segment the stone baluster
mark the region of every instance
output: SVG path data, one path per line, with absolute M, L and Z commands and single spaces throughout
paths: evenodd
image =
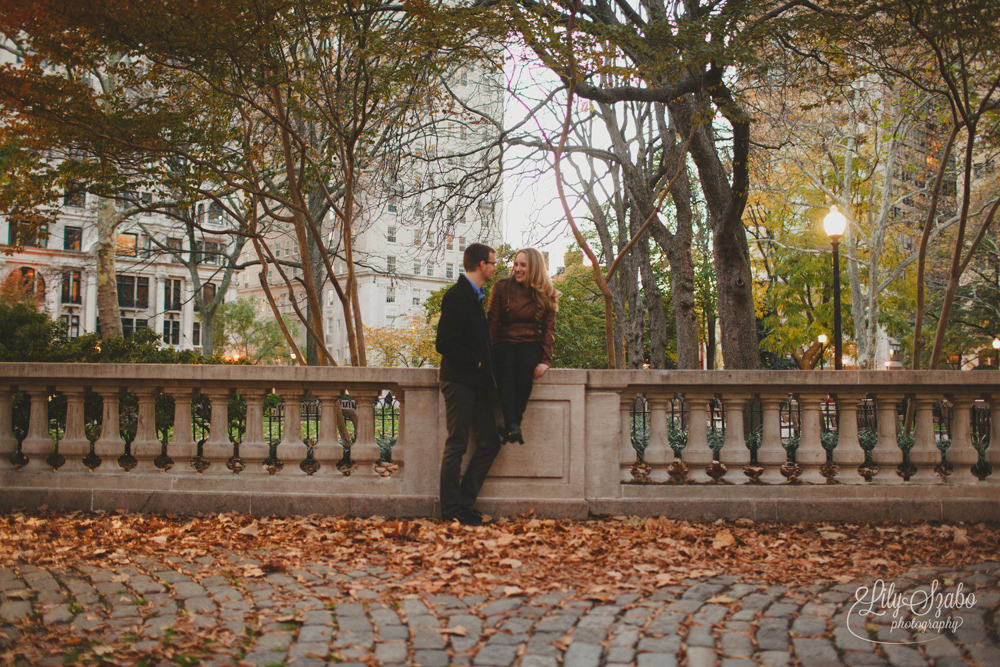
M 650 480 L 657 482 L 662 482 L 668 480 L 667 466 L 673 461 L 674 457 L 669 444 L 669 438 L 667 409 L 673 397 L 657 393 L 651 395 L 647 393 L 647 401 L 650 411 L 650 431 L 649 440 L 644 455 L 644 462 L 651 467 Z
M 638 458 L 637 453 L 632 444 L 632 418 L 631 413 L 636 397 L 635 393 L 626 389 L 620 395 L 620 429 L 619 452 L 620 482 L 632 482 L 631 470 Z
M 837 480 L 842 483 L 861 483 L 863 479 L 858 470 L 865 460 L 865 451 L 860 445 L 857 423 L 857 408 L 859 400 L 857 396 L 847 395 L 840 395 L 837 400 L 838 428 L 838 434 L 837 445 L 833 451 L 834 462 L 840 469 Z
M 774 396 L 762 396 L 761 400 L 763 416 L 761 445 L 757 453 L 757 464 L 765 469 L 757 480 L 763 483 L 770 484 L 780 484 L 786 481 L 780 470 L 787 461 L 787 452 L 781 443 L 781 434 L 780 411 L 785 398 Z
M 801 471 L 797 478 L 801 483 L 824 484 L 828 481 L 821 473 L 821 468 L 826 462 L 827 456 L 821 440 L 821 406 L 828 396 L 824 394 L 818 394 L 804 393 L 797 396 L 801 411 L 800 441 L 796 454 L 796 463 L 800 466 Z
M 952 396 L 948 398 L 953 405 L 952 428 L 952 442 L 946 453 L 948 462 L 952 465 L 953 471 L 948 477 L 948 481 L 952 483 L 967 484 L 976 483 L 978 479 L 971 470 L 978 460 L 978 453 L 972 444 L 971 429 L 971 409 L 973 398 L 966 396 Z
M 695 482 L 709 482 L 714 480 L 707 473 L 714 460 L 712 451 L 709 446 L 707 435 L 708 403 L 713 398 L 714 394 L 689 394 L 684 395 L 689 411 L 687 444 L 683 451 L 683 459 L 688 468 L 688 478 Z
M 193 437 L 191 404 L 194 392 L 189 389 L 181 389 L 173 393 L 175 401 L 173 430 L 172 437 L 168 445 L 168 454 L 174 462 L 171 472 L 179 474 L 192 474 L 196 472 L 191 462 L 197 455 L 197 444 Z
M 25 438 L 21 444 L 21 452 L 29 460 L 24 468 L 37 470 L 48 466 L 45 459 L 53 453 L 53 445 L 49 430 L 48 406 L 49 400 L 49 392 L 43 388 L 32 388 L 27 390 L 30 401 L 30 416 L 28 430 Z
M 872 461 L 879 469 L 874 481 L 880 484 L 899 484 L 903 481 L 897 470 L 903 459 L 903 453 L 899 446 L 897 436 L 897 418 L 896 405 L 901 396 L 880 394 L 876 397 L 878 437 L 875 447 L 872 453 Z
M 85 392 L 78 388 L 63 388 L 59 390 L 67 399 L 66 427 L 64 435 L 58 446 L 60 455 L 66 460 L 66 470 L 75 471 L 79 470 L 83 459 L 90 453 L 90 442 L 86 437 L 84 412 Z
M 918 396 L 911 399 L 914 405 L 915 420 L 914 425 L 914 444 L 909 456 L 911 464 L 916 467 L 916 472 L 910 477 L 910 481 L 921 482 L 938 482 L 935 472 L 935 468 L 941 461 L 941 453 L 936 444 L 933 417 L 934 400 L 925 396 Z
M 282 427 L 282 437 L 276 448 L 276 458 L 283 463 L 288 470 L 297 469 L 305 454 L 304 443 L 301 433 L 301 390 L 285 389 L 282 394 L 284 400 L 283 411 L 284 417 Z
M 160 454 L 162 446 L 156 436 L 155 421 L 155 398 L 160 393 L 158 389 L 140 388 L 135 390 L 138 402 L 136 435 L 131 444 L 131 454 L 137 461 L 136 472 L 155 472 L 155 460 Z
M 202 391 L 211 401 L 209 435 L 202 447 L 202 458 L 209 463 L 208 471 L 217 474 L 230 474 L 226 465 L 233 455 L 233 445 L 229 435 L 228 418 L 228 406 L 229 390 L 222 388 L 210 388 Z
M 351 447 L 350 454 L 354 467 L 354 474 L 362 477 L 375 476 L 374 467 L 382 454 L 377 443 L 374 422 L 374 404 L 378 397 L 380 392 L 373 389 L 352 390 L 351 395 L 355 400 L 357 407 L 357 429 L 354 442 Z
M 1000 484 L 1000 394 L 993 394 L 990 398 L 990 422 L 991 426 L 990 435 L 990 443 L 985 453 L 986 462 L 992 467 L 992 474 L 985 480 L 992 484 Z
M 124 454 L 124 444 L 120 434 L 119 411 L 119 394 L 117 388 L 113 389 L 106 389 L 100 392 L 103 401 L 102 416 L 102 423 L 100 435 L 94 444 L 94 452 L 101 462 L 94 471 L 101 473 L 110 473 L 121 472 L 118 458 Z
M 745 441 L 744 430 L 743 408 L 747 397 L 728 393 L 723 398 L 723 404 L 725 408 L 725 421 L 726 427 L 724 444 L 719 454 L 720 461 L 726 466 L 729 481 L 737 483 L 744 478 L 744 468 L 750 463 L 751 455 Z
M 12 417 L 13 399 L 11 388 L 4 385 L 0 390 L 0 470 L 8 470 L 13 468 L 11 457 L 17 452 L 17 441 L 13 434 L 13 421 Z
M 269 454 L 269 445 L 264 436 L 263 427 L 263 402 L 266 394 L 257 389 L 246 389 L 239 392 L 244 398 L 246 402 L 246 424 L 244 438 L 239 447 L 239 455 L 245 466 L 243 472 L 253 474 L 266 474 L 267 471 L 262 464 Z
M 406 415 L 404 408 L 404 404 L 406 396 L 406 391 L 398 388 L 393 393 L 398 405 L 397 439 L 391 453 L 393 463 L 398 465 L 402 464 L 405 458 L 406 451 L 402 446 Z
M 342 452 L 338 430 L 339 400 L 340 390 L 333 388 L 323 388 L 314 391 L 320 402 L 320 414 L 319 433 L 313 449 L 313 457 L 320 466 L 320 473 L 329 473 L 335 470 L 336 463 L 342 458 Z

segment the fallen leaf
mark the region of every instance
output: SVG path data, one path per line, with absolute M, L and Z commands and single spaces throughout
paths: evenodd
M 467 636 L 468 631 L 463 625 L 458 625 L 454 627 L 442 628 L 435 628 L 436 631 L 441 634 L 446 635 Z
M 737 541 L 729 530 L 724 529 L 715 534 L 712 544 L 712 549 L 719 549 L 731 546 Z

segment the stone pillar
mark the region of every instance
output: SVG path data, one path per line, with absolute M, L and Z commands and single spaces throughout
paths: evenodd
M 168 454 L 174 462 L 172 472 L 180 474 L 192 474 L 196 472 L 191 463 L 197 455 L 197 444 L 193 438 L 191 410 L 191 404 L 193 393 L 191 389 L 180 389 L 173 393 L 175 402 L 173 432 L 171 440 L 168 445 Z
M 802 468 L 797 480 L 801 482 L 815 484 L 825 484 L 828 480 L 821 474 L 821 468 L 826 462 L 826 452 L 822 445 L 821 436 L 821 405 L 828 397 L 824 394 L 799 394 L 798 399 L 801 410 L 800 440 L 796 455 L 796 463 Z
M 625 389 L 620 395 L 619 405 L 620 417 L 619 462 L 619 482 L 632 482 L 631 468 L 637 462 L 638 456 L 632 444 L 632 421 L 631 412 L 636 398 L 636 394 Z
M 83 316 L 81 319 L 82 330 L 87 333 L 92 333 L 96 332 L 97 326 L 97 279 L 95 271 L 89 270 L 85 272 L 83 282 Z
M 910 453 L 910 461 L 916 468 L 916 472 L 911 476 L 910 481 L 923 482 L 929 483 L 938 481 L 934 469 L 941 461 L 941 453 L 936 444 L 933 420 L 933 412 L 934 400 L 928 397 L 918 396 L 913 398 L 915 419 L 914 430 L 914 445 Z
M 735 483 L 744 479 L 743 468 L 750 463 L 751 458 L 750 451 L 746 445 L 744 432 L 743 408 L 747 397 L 730 394 L 725 395 L 722 402 L 725 407 L 725 418 L 726 428 L 724 445 L 719 454 L 720 460 L 727 468 L 728 481 Z
M 994 484 L 1000 484 L 1000 394 L 995 394 L 990 397 L 991 432 L 990 433 L 990 444 L 985 453 L 986 460 L 992 468 L 992 473 L 985 481 Z
M 838 442 L 833 454 L 835 464 L 841 469 L 837 480 L 842 483 L 861 483 L 863 479 L 857 469 L 865 462 L 865 453 L 860 444 L 857 423 L 857 407 L 859 399 L 855 396 L 838 396 Z
M 688 433 L 688 441 L 683 453 L 683 459 L 689 470 L 688 477 L 695 482 L 709 482 L 714 480 L 706 472 L 713 462 L 713 455 L 708 443 L 707 433 L 708 403 L 713 398 L 713 394 L 688 394 L 684 396 L 689 410 Z
M 202 391 L 211 400 L 210 423 L 210 429 L 209 436 L 203 444 L 202 451 L 202 457 L 209 462 L 209 471 L 218 474 L 230 474 L 226 465 L 233 454 L 233 445 L 230 439 L 228 425 L 228 404 L 229 390 L 224 388 L 210 388 Z
M 30 418 L 27 434 L 21 445 L 22 454 L 28 458 L 27 469 L 37 470 L 49 466 L 46 462 L 47 457 L 53 453 L 53 445 L 49 430 L 48 406 L 49 398 L 49 392 L 43 388 L 30 388 L 25 390 L 30 398 Z
M 897 421 L 896 404 L 900 398 L 898 395 L 880 395 L 876 397 L 877 413 L 878 439 L 872 454 L 873 463 L 880 469 L 874 481 L 881 484 L 899 484 L 903 481 L 897 471 L 898 466 L 902 463 L 903 459 L 902 451 L 899 447 L 897 437 Z
M 13 396 L 10 386 L 3 386 L 0 391 L 0 470 L 9 470 L 14 468 L 10 458 L 17 452 L 17 441 L 13 434 L 12 411 Z
M 667 409 L 673 397 L 660 394 L 647 395 L 647 400 L 650 410 L 650 433 L 648 445 L 645 451 L 644 460 L 651 468 L 650 479 L 659 483 L 665 481 L 669 478 L 666 468 L 673 461 L 674 457 L 669 444 Z
M 162 340 L 163 331 L 163 323 L 165 320 L 165 311 L 164 294 L 165 290 L 161 268 L 151 279 L 150 289 L 152 290 L 150 302 L 153 307 L 154 315 L 152 326 L 153 329 Z
M 136 472 L 156 472 L 154 461 L 161 453 L 161 444 L 156 436 L 155 423 L 155 399 L 159 393 L 159 389 L 147 388 L 142 388 L 134 390 L 138 400 L 137 431 L 130 450 L 137 461 Z
M 66 397 L 67 403 L 66 429 L 63 437 L 58 446 L 59 452 L 66 460 L 66 470 L 77 471 L 82 464 L 82 459 L 90 453 L 90 443 L 86 437 L 85 430 L 84 407 L 85 392 L 79 388 L 64 388 L 59 391 Z
M 262 464 L 269 454 L 269 444 L 264 437 L 263 426 L 263 402 L 266 394 L 257 389 L 248 389 L 239 391 L 246 401 L 246 428 L 244 438 L 239 447 L 239 455 L 245 466 L 243 473 L 258 474 L 267 474 L 267 471 Z
M 101 390 L 100 394 L 103 400 L 101 433 L 99 437 L 94 444 L 94 453 L 102 462 L 95 470 L 95 472 L 104 473 L 111 473 L 122 472 L 117 459 L 124 454 L 124 444 L 120 434 L 119 413 L 119 399 L 118 388 Z
M 757 464 L 765 469 L 758 479 L 761 483 L 774 484 L 780 484 L 786 481 L 784 476 L 780 474 L 780 469 L 787 461 L 787 452 L 782 444 L 781 439 L 780 408 L 784 401 L 783 397 L 769 396 L 761 396 L 763 414 L 762 435 L 761 445 L 757 453 Z
M 971 409 L 973 398 L 966 396 L 954 396 L 949 398 L 953 406 L 952 441 L 945 456 L 954 469 L 947 479 L 951 483 L 970 484 L 978 482 L 978 478 L 972 474 L 971 470 L 978 460 L 978 453 L 973 446 L 971 434 Z
M 375 476 L 374 467 L 380 457 L 380 450 L 377 444 L 374 423 L 374 404 L 380 392 L 372 389 L 354 390 L 351 394 L 356 401 L 358 422 L 355 441 L 351 448 L 351 459 L 354 464 L 354 474 L 362 477 Z

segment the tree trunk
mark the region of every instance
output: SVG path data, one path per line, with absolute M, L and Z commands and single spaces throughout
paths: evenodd
M 667 336 L 666 331 L 666 320 L 663 303 L 663 298 L 650 264 L 648 241 L 644 240 L 634 246 L 639 254 L 641 278 L 646 307 L 649 317 L 649 347 L 650 351 L 649 360 L 650 367 L 656 369 L 664 368 L 666 364 Z
M 120 220 L 114 208 L 114 200 L 101 198 L 98 204 L 98 213 L 97 220 L 98 240 L 96 246 L 97 305 L 98 309 L 99 333 L 104 339 L 119 338 L 123 336 L 118 298 L 115 260 L 117 248 L 117 238 L 116 231 Z
M 709 212 L 713 237 L 713 249 L 719 317 L 722 327 L 722 351 L 724 364 L 727 369 L 758 369 L 760 365 L 759 345 L 752 289 L 752 280 L 749 253 L 745 230 L 741 220 L 746 201 L 748 182 L 743 163 L 739 174 L 734 173 L 732 185 L 715 144 L 711 125 L 702 125 L 696 128 L 689 150 L 699 173 L 703 193 Z M 690 95 L 669 104 L 669 108 L 682 134 L 689 134 L 699 111 L 695 98 Z M 734 127 L 734 150 L 743 156 L 748 148 L 747 127 Z

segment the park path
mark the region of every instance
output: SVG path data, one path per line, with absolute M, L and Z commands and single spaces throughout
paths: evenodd
M 887 582 L 869 581 L 804 581 L 794 586 L 767 585 L 745 575 L 714 574 L 643 592 L 530 591 L 498 581 L 479 595 L 450 595 L 446 588 L 424 594 L 394 594 L 394 573 L 386 569 L 305 559 L 294 569 L 283 570 L 277 548 L 238 552 L 223 549 L 193 559 L 181 552 L 154 557 L 120 555 L 117 564 L 97 565 L 82 559 L 47 568 L 16 561 L 0 569 L 0 664 L 37 667 L 68 665 L 233 665 L 318 667 L 329 665 L 536 667 L 671 666 L 706 667 L 890 665 L 894 667 L 1000 666 L 994 613 L 1000 605 L 1000 562 L 979 563 L 957 570 L 946 567 L 917 568 Z M 871 618 L 861 616 L 866 605 L 876 611 L 900 598 L 889 593 L 906 593 L 913 609 Z M 856 604 L 861 585 L 869 586 L 879 604 Z M 923 593 L 934 594 L 932 610 L 915 608 Z M 929 621 L 925 632 L 896 626 L 902 623 Z

